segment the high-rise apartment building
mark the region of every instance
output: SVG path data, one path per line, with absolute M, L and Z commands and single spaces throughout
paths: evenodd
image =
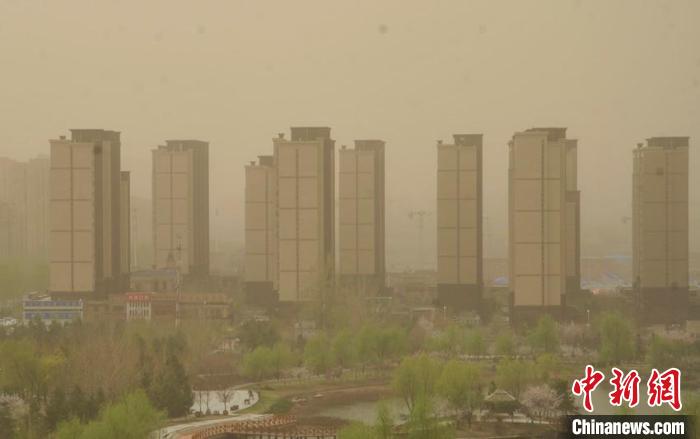
M 122 286 L 126 287 L 130 285 L 129 276 L 131 270 L 131 189 L 130 172 L 126 171 L 122 171 L 120 175 L 120 226 L 121 250 Z
M 574 139 L 566 139 L 566 202 L 565 206 L 566 224 L 566 294 L 570 295 L 580 291 L 581 284 L 580 241 L 580 192 L 578 188 L 577 154 L 578 140 Z
M 353 288 L 365 295 L 374 295 L 384 293 L 386 269 L 385 261 L 385 142 L 381 140 L 356 140 L 354 149 L 342 148 L 339 152 L 339 280 L 344 287 Z
M 35 261 L 48 262 L 48 256 L 50 219 L 49 211 L 50 175 L 50 159 L 46 156 L 39 156 L 28 161 L 26 167 L 26 212 L 27 254 L 29 258 Z
M 25 257 L 27 253 L 27 184 L 26 163 L 19 162 L 11 159 L 2 157 L 0 161 L 0 228 L 0 258 L 12 259 Z
M 183 275 L 194 277 L 206 276 L 209 272 L 209 146 L 207 142 L 196 140 L 168 140 L 164 146 L 160 146 L 152 151 L 153 165 L 153 212 L 154 234 L 154 254 L 156 268 L 177 267 Z
M 70 140 L 63 138 L 51 140 L 50 197 L 51 226 L 50 231 L 50 290 L 52 294 L 73 297 L 82 297 L 96 294 L 101 295 L 122 290 L 121 217 L 121 203 L 120 136 L 118 132 L 98 129 L 81 130 L 71 130 L 72 135 Z
M 441 305 L 460 310 L 469 309 L 478 311 L 480 307 L 483 285 L 482 166 L 482 134 L 455 134 L 453 144 L 446 144 L 439 140 L 437 147 L 438 162 L 437 177 L 437 256 L 438 275 L 437 282 L 438 301 Z
M 0 258 L 13 258 L 28 259 L 34 262 L 41 263 L 48 261 L 49 203 L 49 159 L 43 155 L 24 162 L 20 162 L 7 158 L 0 158 L 0 207 Z
M 278 288 L 279 300 L 283 302 L 298 302 L 321 300 L 332 286 L 335 273 L 335 188 L 334 184 L 335 162 L 334 141 L 330 136 L 330 127 L 291 127 L 291 139 L 287 140 L 282 134 L 273 140 L 276 171 L 277 205 L 277 238 Z
M 566 138 L 566 128 L 534 128 L 526 131 L 515 133 L 509 145 L 509 273 L 512 308 L 511 319 L 514 324 L 535 319 L 545 312 L 560 317 L 567 292 L 567 280 L 577 275 L 578 267 L 578 229 L 578 217 L 578 197 L 575 190 L 575 162 L 575 141 Z M 577 250 L 570 250 L 573 245 Z
M 643 323 L 650 324 L 684 323 L 687 315 L 688 301 L 689 264 L 688 237 L 689 137 L 654 137 L 647 139 L 646 144 L 639 144 L 633 153 L 633 269 L 634 287 L 640 302 Z
M 245 285 L 248 302 L 263 304 L 273 303 L 276 299 L 277 283 L 277 249 L 276 232 L 277 208 L 276 171 L 273 156 L 260 156 L 258 163 L 252 161 L 245 169 Z

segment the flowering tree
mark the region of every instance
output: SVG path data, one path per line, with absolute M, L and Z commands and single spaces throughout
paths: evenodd
M 523 392 L 520 398 L 520 402 L 527 410 L 530 415 L 538 420 L 547 419 L 553 417 L 561 402 L 561 398 L 552 388 L 545 384 L 541 385 L 529 387 Z

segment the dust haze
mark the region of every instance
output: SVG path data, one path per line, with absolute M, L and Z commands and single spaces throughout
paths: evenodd
M 48 139 L 67 133 L 70 128 L 107 128 L 122 132 L 122 168 L 131 170 L 133 198 L 151 198 L 151 150 L 166 138 L 197 138 L 211 142 L 211 213 L 213 249 L 222 242 L 243 246 L 243 208 L 244 164 L 271 149 L 272 138 L 292 126 L 330 126 L 337 146 L 362 138 L 379 138 L 387 141 L 387 262 L 389 270 L 435 264 L 435 142 L 461 132 L 484 133 L 485 256 L 503 258 L 507 253 L 507 143 L 513 132 L 533 126 L 566 126 L 570 137 L 579 139 L 579 185 L 581 192 L 583 257 L 631 253 L 631 149 L 649 136 L 678 135 L 691 137 L 690 170 L 700 167 L 695 138 L 700 138 L 700 27 L 700 3 L 692 1 L 648 1 L 430 2 L 222 1 L 194 2 L 38 1 L 0 0 L 0 155 L 23 160 L 49 151 Z M 690 172 L 690 254 L 700 252 L 699 172 Z M 417 210 L 429 210 L 421 243 L 418 223 L 407 214 Z

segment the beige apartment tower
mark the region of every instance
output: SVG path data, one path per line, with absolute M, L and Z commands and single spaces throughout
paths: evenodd
M 509 272 L 511 299 L 511 322 L 515 325 L 536 320 L 543 312 L 561 318 L 568 287 L 578 290 L 579 274 L 579 222 L 578 191 L 576 185 L 576 140 L 566 139 L 566 128 L 535 128 L 515 133 L 509 145 Z
M 330 136 L 330 127 L 291 127 L 291 139 L 285 139 L 283 133 L 274 139 L 275 186 L 277 190 L 277 275 L 279 301 L 288 303 L 322 300 L 333 286 L 335 271 L 335 187 L 334 183 L 335 163 L 334 141 Z
M 167 140 L 166 145 L 160 146 L 152 151 L 153 183 L 154 256 L 156 268 L 177 268 L 185 276 L 192 278 L 200 278 L 209 274 L 209 143 L 197 140 Z
M 50 160 L 45 155 L 30 159 L 26 162 L 19 162 L 8 158 L 0 157 L 0 231 L 0 259 L 7 258 L 27 258 L 33 262 L 42 263 L 48 262 L 49 206 L 49 174 Z
M 126 171 L 122 171 L 120 175 L 120 224 L 121 254 L 122 284 L 125 288 L 130 285 L 129 277 L 131 270 L 131 198 L 131 190 L 130 172 Z
M 355 289 L 359 294 L 369 296 L 384 294 L 385 285 L 385 142 L 381 140 L 356 140 L 354 149 L 342 148 L 339 152 L 339 278 L 340 284 L 345 288 Z
M 438 270 L 437 291 L 439 304 L 455 310 L 470 310 L 479 311 L 483 287 L 482 169 L 482 134 L 455 134 L 453 144 L 447 144 L 439 141 L 437 145 L 438 166 L 437 173 L 437 263 Z
M 640 144 L 633 152 L 633 267 L 634 289 L 639 299 L 641 319 L 644 324 L 660 324 L 685 323 L 688 310 L 689 262 L 688 237 L 689 141 L 689 137 L 655 137 L 647 139 L 646 144 Z
M 24 258 L 27 253 L 27 181 L 26 164 L 4 157 L 0 157 L 0 260 Z
M 276 210 L 277 206 L 276 171 L 273 156 L 259 156 L 258 162 L 252 162 L 245 167 L 245 285 L 247 302 L 255 304 L 268 305 L 275 303 L 277 299 L 277 271 Z
M 68 297 L 88 297 L 122 291 L 121 216 L 120 132 L 97 129 L 71 130 L 72 135 L 70 140 L 63 138 L 51 140 L 50 197 L 51 224 L 50 229 L 50 290 L 53 295 Z

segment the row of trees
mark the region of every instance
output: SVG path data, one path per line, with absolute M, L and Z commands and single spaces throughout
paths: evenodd
M 395 360 L 408 351 L 408 336 L 401 328 L 383 328 L 373 325 L 365 325 L 356 333 L 346 330 L 342 330 L 331 337 L 324 333 L 319 333 L 294 350 L 288 344 L 278 341 L 271 346 L 261 344 L 243 356 L 242 371 L 245 376 L 254 381 L 273 378 L 281 378 L 285 369 L 303 364 L 312 374 L 325 374 L 334 369 L 353 369 L 364 372 L 369 367 L 381 366 Z
M 95 420 L 85 423 L 77 418 L 73 418 L 60 424 L 55 435 L 56 439 L 142 439 L 148 437 L 150 433 L 158 429 L 166 415 L 154 407 L 145 392 L 139 390 L 130 393 L 115 403 L 105 406 Z
M 70 419 L 86 424 L 96 420 L 102 407 L 123 397 L 127 393 L 140 389 L 155 408 L 172 417 L 182 416 L 188 412 L 194 401 L 190 384 L 193 367 L 190 336 L 183 332 L 147 325 L 109 325 L 74 323 L 64 327 L 36 325 L 18 328 L 11 333 L 0 333 L 0 392 L 20 398 L 23 409 L 11 411 L 12 430 L 21 437 L 33 438 L 46 437 L 62 422 Z M 14 436 L 0 434 L 2 438 Z

